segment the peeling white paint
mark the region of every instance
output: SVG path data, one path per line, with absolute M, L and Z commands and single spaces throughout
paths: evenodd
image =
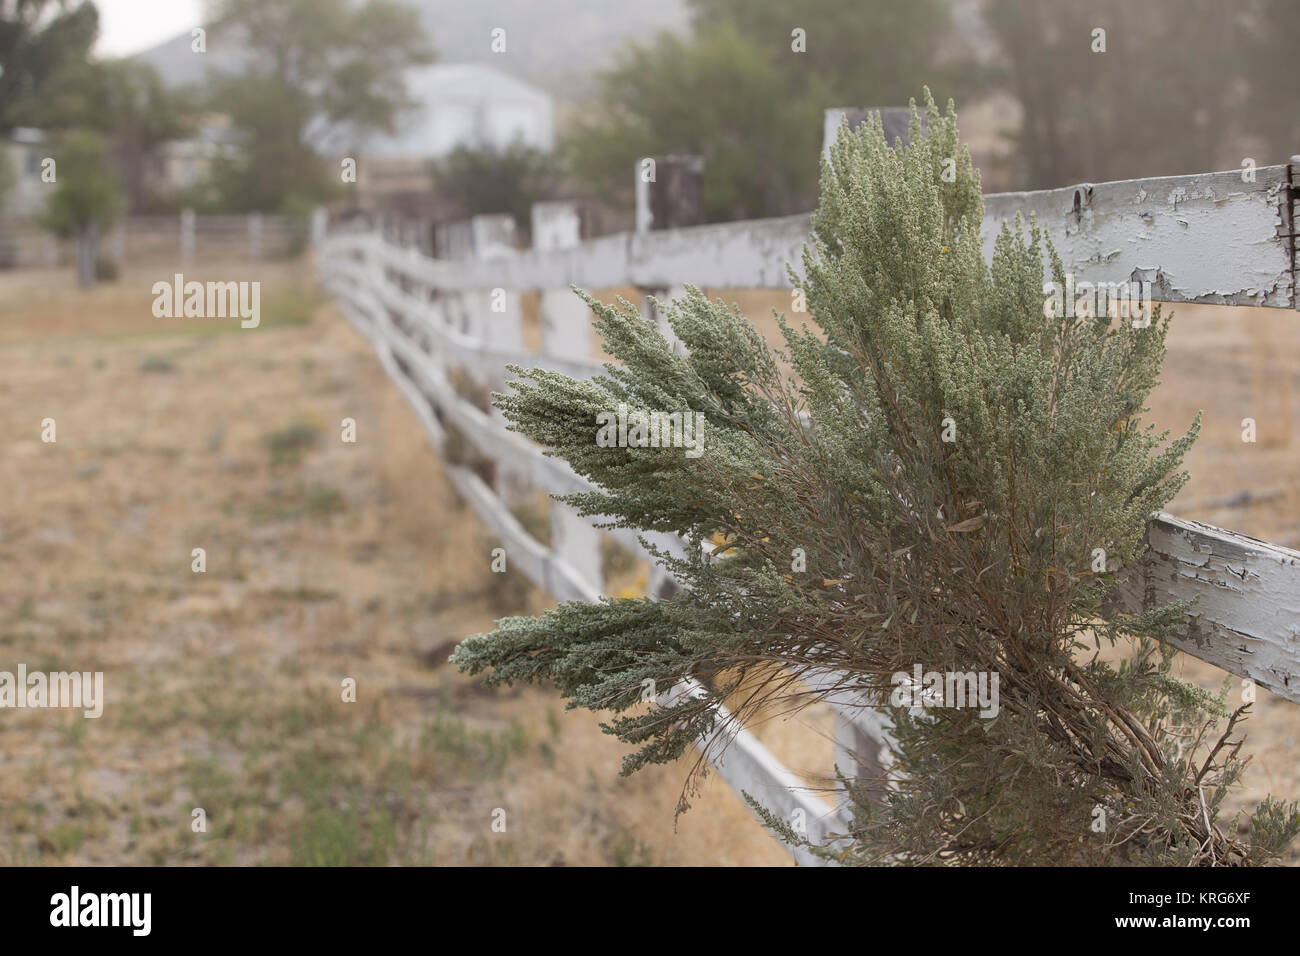
M 1293 303 L 1291 250 L 1282 227 L 1287 166 L 1258 167 L 1256 182 L 1243 188 L 1238 171 L 1079 186 L 1036 192 L 997 194 L 985 197 L 986 214 L 982 232 L 986 259 L 1003 222 L 1033 214 L 1054 242 L 1066 268 L 1082 282 L 1125 282 L 1137 267 L 1160 270 L 1167 283 L 1154 291 L 1156 300 L 1291 307 Z M 789 288 L 787 263 L 800 272 L 802 247 L 811 227 L 809 215 L 601 237 L 564 250 L 528 251 L 494 259 L 450 262 L 426 259 L 416 268 L 403 256 L 403 265 L 428 284 L 443 290 L 564 288 L 572 283 L 589 289 L 625 285 L 657 287 L 686 284 L 719 288 Z
M 1195 600 L 1186 631 L 1168 643 L 1240 677 L 1248 677 L 1279 696 L 1300 704 L 1300 646 L 1294 638 L 1300 616 L 1300 552 L 1208 525 L 1160 513 L 1150 523 L 1147 536 L 1150 547 L 1140 566 L 1129 573 L 1118 594 L 1115 609 L 1132 612 L 1181 600 Z
M 1122 282 L 1131 280 L 1134 269 L 1158 270 L 1162 279 L 1153 296 L 1160 301 L 1184 301 L 1281 307 L 1292 307 L 1291 252 L 1281 230 L 1287 166 L 1259 167 L 1256 182 L 1243 189 L 1238 171 L 1143 181 L 1135 190 L 1134 183 L 1104 183 L 1091 187 L 1088 201 L 1077 222 L 1074 204 L 1078 187 L 1030 193 L 1004 194 L 986 197 L 985 254 L 990 256 L 997 228 L 1020 213 L 1027 219 L 1032 213 L 1051 238 L 1068 271 L 1075 273 L 1076 281 Z

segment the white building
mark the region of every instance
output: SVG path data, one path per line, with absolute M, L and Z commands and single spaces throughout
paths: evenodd
M 414 68 L 406 74 L 408 96 L 417 105 L 399 119 L 397 133 L 372 137 L 365 152 L 371 157 L 397 159 L 440 159 L 461 145 L 474 149 L 503 149 L 515 140 L 544 151 L 552 149 L 554 103 L 551 95 L 502 71 L 475 62 Z
M 0 173 L 0 191 L 3 195 L 0 213 L 22 220 L 31 219 L 43 209 L 48 195 L 48 184 L 42 182 L 42 164 L 50 149 L 44 146 L 45 138 L 41 131 L 29 128 L 15 127 L 7 137 L 0 137 L 0 162 L 4 162 L 8 168 Z

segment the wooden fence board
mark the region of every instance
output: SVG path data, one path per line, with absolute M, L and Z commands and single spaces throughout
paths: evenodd
M 1182 650 L 1237 676 L 1250 679 L 1281 697 L 1300 704 L 1300 552 L 1219 528 L 1161 513 L 1153 518 L 1146 533 L 1150 548 L 1139 566 L 1125 577 L 1116 597 L 1114 610 L 1132 612 L 1181 600 L 1197 601 L 1188 615 L 1188 629 L 1168 642 Z
M 982 234 L 987 258 L 1001 225 L 1018 214 L 1036 216 L 1055 243 L 1067 269 L 1084 282 L 1150 281 L 1154 300 L 1294 308 L 1294 243 L 1290 233 L 1290 166 L 1257 167 L 1254 182 L 1243 182 L 1241 170 L 1074 186 L 1061 189 L 988 195 Z M 429 286 L 445 290 L 564 288 L 571 284 L 590 289 L 628 285 L 662 287 L 687 284 L 715 288 L 790 288 L 787 263 L 800 273 L 801 251 L 810 227 L 810 215 L 801 215 L 602 237 L 562 250 L 528 251 L 486 260 L 438 261 L 390 248 L 381 253 L 385 264 Z

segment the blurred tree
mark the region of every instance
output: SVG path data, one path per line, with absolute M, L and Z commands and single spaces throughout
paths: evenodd
M 13 126 L 25 124 L 44 127 L 41 116 L 41 103 L 48 81 L 68 62 L 85 62 L 98 31 L 98 11 L 90 0 L 74 4 L 66 0 L 0 0 L 0 133 L 7 133 Z
M 708 220 L 751 218 L 810 209 L 815 195 L 821 132 L 821 111 L 829 102 L 829 92 L 822 82 L 810 78 L 796 86 L 731 24 L 722 23 L 705 28 L 694 38 L 685 38 L 663 33 L 647 46 L 629 46 L 602 80 L 599 107 L 573 127 L 561 147 L 575 181 L 601 199 L 631 207 L 635 163 L 643 157 L 676 153 L 704 156 L 703 203 Z
M 525 229 L 529 228 L 531 207 L 534 202 L 554 198 L 558 180 L 555 162 L 550 155 L 517 140 L 504 149 L 472 149 L 462 146 L 434 164 L 431 171 L 432 182 L 436 195 L 460 217 L 494 213 L 508 213 Z
M 698 30 L 719 24 L 730 24 L 756 47 L 771 64 L 800 78 L 819 78 L 834 99 L 821 106 L 904 106 L 925 83 L 934 88 L 946 79 L 937 54 L 950 22 L 949 0 L 910 0 L 906 3 L 834 0 L 688 0 Z M 804 31 L 805 54 L 792 50 L 795 29 Z
M 346 0 L 215 0 L 212 23 L 232 32 L 249 54 L 243 71 L 218 77 L 213 90 L 213 105 L 228 116 L 242 135 L 242 156 L 219 163 L 215 174 L 226 205 L 237 210 L 270 210 L 330 196 L 340 182 L 337 165 L 323 161 L 324 149 L 342 147 L 355 152 L 368 131 L 392 131 L 400 113 L 407 105 L 404 72 L 410 66 L 431 62 L 433 55 L 416 11 L 397 0 L 368 0 L 357 5 Z
M 64 134 L 55 142 L 56 187 L 49 199 L 42 223 L 57 235 L 75 238 L 78 281 L 84 288 L 95 282 L 100 234 L 120 215 L 122 202 L 117 180 L 111 169 L 108 146 L 103 136 L 91 130 L 77 129 Z
M 1197 172 L 1221 166 L 1224 144 L 1239 131 L 1243 89 L 1239 81 L 1244 53 L 1241 28 L 1242 7 L 1213 0 L 1147 0 L 1139 5 L 1117 0 L 985 0 L 984 13 L 1003 53 L 1000 81 L 1018 100 L 1023 111 L 1022 126 L 1016 137 L 1023 166 L 1023 184 L 1031 189 L 1072 183 Z M 1104 30 L 1104 52 L 1094 50 L 1100 43 L 1096 30 Z
M 1300 42 L 1300 5 L 1293 0 L 1250 0 L 1244 5 L 1240 63 L 1249 94 L 1244 100 L 1242 113 L 1250 131 L 1264 141 L 1268 154 L 1257 158 L 1261 165 L 1287 162 L 1290 156 L 1300 153 L 1300 105 L 1297 100 L 1293 60 Z
M 934 82 L 940 34 L 947 26 L 947 0 L 919 0 L 905 5 L 879 0 L 792 0 L 694 0 L 696 32 L 690 38 L 664 33 L 649 43 L 627 47 L 601 79 L 599 97 L 587 117 L 575 122 L 561 147 L 574 181 L 606 201 L 631 205 L 634 163 L 642 157 L 675 153 L 699 154 L 705 157 L 703 196 L 706 218 L 719 220 L 788 214 L 810 209 L 815 201 L 824 108 L 837 105 L 903 105 L 925 77 Z M 796 52 L 795 28 L 805 29 L 806 52 Z
M 82 127 L 97 130 L 111 143 L 110 154 L 122 181 L 127 208 L 133 212 L 156 207 L 159 198 L 149 194 L 149 173 L 164 143 L 192 135 L 195 97 L 168 88 L 153 66 L 127 59 L 107 61 L 74 61 L 65 64 L 49 81 L 41 98 L 41 112 L 46 130 Z
M 212 106 L 229 117 L 238 134 L 241 148 L 237 155 L 218 157 L 211 171 L 218 205 L 232 212 L 277 211 L 303 196 L 327 198 L 334 187 L 330 169 L 304 134 L 316 111 L 312 97 L 272 76 L 231 76 L 218 81 Z

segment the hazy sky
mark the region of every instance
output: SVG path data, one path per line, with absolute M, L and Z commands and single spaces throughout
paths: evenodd
M 122 56 L 140 51 L 201 24 L 203 11 L 200 0 L 95 0 L 100 16 L 100 38 L 95 51 L 103 56 Z

